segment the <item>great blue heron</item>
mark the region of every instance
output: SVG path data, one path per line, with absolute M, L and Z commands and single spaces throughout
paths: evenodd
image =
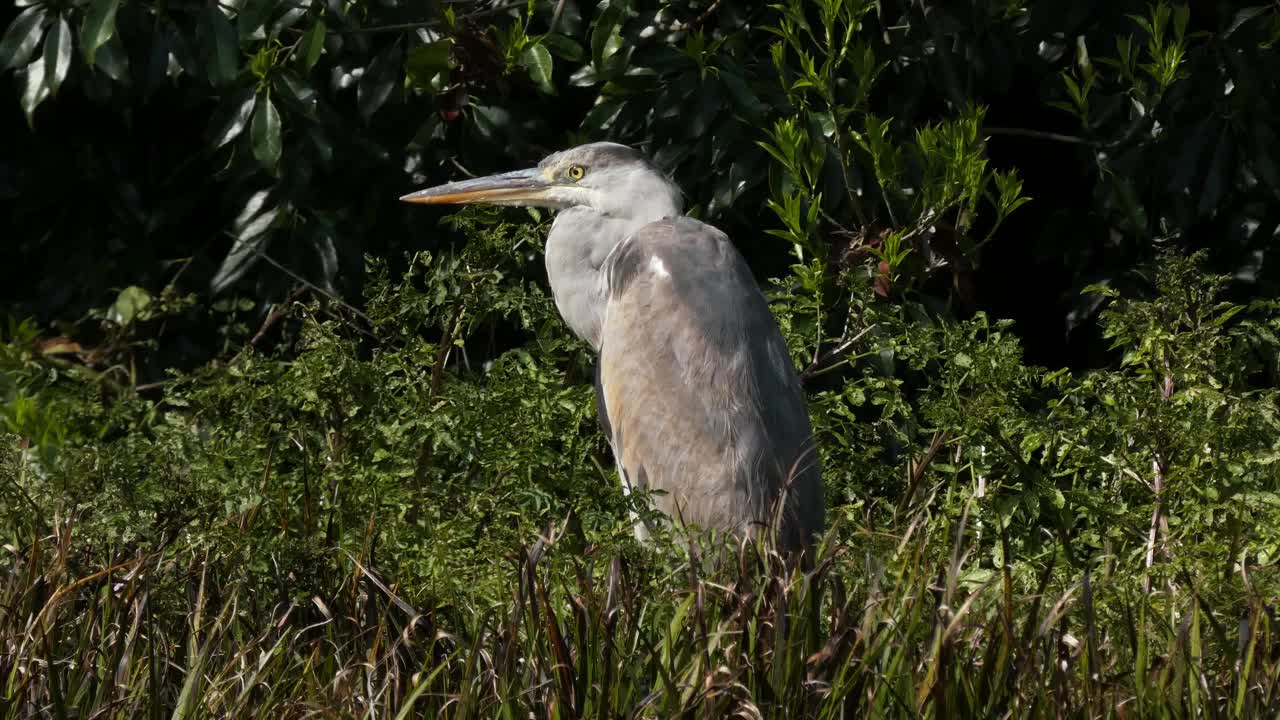
M 682 215 L 682 191 L 639 152 L 621 144 L 598 142 L 550 154 L 534 168 L 445 184 L 403 196 L 405 202 L 433 204 L 487 203 L 559 209 L 546 243 L 546 268 L 557 308 L 571 329 L 599 353 L 595 377 L 601 425 L 610 442 L 626 493 L 637 487 L 665 491 L 654 500 L 660 510 L 689 524 L 754 536 L 777 520 L 775 539 L 781 549 L 806 547 L 824 527 L 824 501 L 821 476 L 800 381 L 772 314 L 746 263 L 722 231 Z M 635 534 L 643 540 L 647 529 L 637 521 Z

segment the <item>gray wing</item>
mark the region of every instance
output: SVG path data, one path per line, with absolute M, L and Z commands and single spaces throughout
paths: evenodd
M 608 296 L 601 338 L 598 378 L 602 419 L 626 482 L 667 493 L 655 500 L 661 510 L 690 524 L 751 533 L 767 522 L 779 489 L 790 483 L 778 536 L 785 548 L 802 544 L 823 527 L 823 492 L 809 418 L 800 383 L 776 323 L 745 262 L 722 232 L 690 218 L 650 223 L 619 244 L 604 265 Z

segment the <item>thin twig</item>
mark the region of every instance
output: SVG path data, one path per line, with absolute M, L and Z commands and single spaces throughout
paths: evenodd
M 340 29 L 336 28 L 331 31 L 336 34 L 369 34 L 395 32 L 429 28 L 441 24 L 442 20 L 438 18 L 431 20 L 348 29 Z M 525 7 L 528 3 L 521 1 L 485 9 L 473 11 L 460 16 L 458 20 L 466 20 L 475 19 L 491 15 L 501 14 L 507 11 Z
M 309 281 L 297 273 L 270 257 L 266 252 L 259 250 L 258 253 L 261 258 L 297 282 L 303 284 L 309 289 L 324 296 L 331 301 L 356 315 L 372 326 L 374 324 L 371 318 L 357 308 L 342 300 L 333 294 Z
M 983 126 L 981 129 L 984 134 L 1028 137 L 1064 143 L 1096 146 L 1100 144 L 1095 141 L 1079 136 L 1021 128 L 1014 128 L 994 126 Z
M 437 355 L 432 370 L 430 381 L 430 397 L 434 398 L 438 393 L 449 352 L 453 345 L 454 338 L 461 325 L 466 309 L 465 304 L 458 312 L 456 320 L 447 327 L 437 350 Z
M 558 0 L 547 33 L 549 34 L 554 33 L 561 17 L 566 1 L 567 0 Z
M 1157 539 L 1161 525 L 1165 471 L 1162 461 L 1158 454 L 1152 462 L 1154 479 L 1153 484 L 1153 489 L 1155 496 L 1151 523 L 1149 528 L 1144 567 L 1145 567 L 1145 576 L 1143 582 L 1143 593 L 1149 593 L 1151 589 L 1151 570 L 1154 564 Z
M 469 178 L 474 178 L 478 176 L 474 173 L 461 164 L 454 156 L 450 156 L 449 161 L 462 173 Z
M 1167 469 L 1167 462 L 1163 451 L 1157 448 L 1152 460 L 1153 481 L 1151 485 L 1154 495 L 1152 517 L 1149 529 L 1145 557 L 1145 570 L 1143 584 L 1144 593 L 1149 593 L 1151 589 L 1151 570 L 1154 565 L 1158 539 L 1167 535 L 1167 521 L 1163 515 L 1164 494 Z M 1167 355 L 1163 360 L 1164 374 L 1160 389 L 1161 399 L 1166 402 L 1170 400 L 1174 392 L 1175 382 Z M 1166 551 L 1162 548 L 1162 555 Z
M 875 323 L 865 328 L 853 337 L 840 343 L 837 347 L 815 359 L 810 366 L 801 373 L 801 380 L 813 377 L 823 372 L 822 365 L 823 365 L 842 353 L 876 327 Z
M 944 446 L 949 437 L 949 433 L 945 431 L 937 431 L 932 438 L 929 446 L 919 459 L 908 463 L 909 485 L 907 491 L 903 496 L 896 510 L 895 515 L 901 516 L 910 504 L 917 491 L 926 469 L 933 461 Z
M 256 346 L 265 335 L 285 314 L 285 309 L 298 299 L 306 289 L 305 287 L 299 287 L 287 298 L 285 302 L 277 304 L 267 316 L 253 337 L 249 342 L 249 346 Z
M 715 0 L 690 24 L 683 29 L 698 28 L 718 9 L 722 2 L 722 0 Z

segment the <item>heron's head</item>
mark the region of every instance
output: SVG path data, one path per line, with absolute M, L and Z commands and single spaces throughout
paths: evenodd
M 428 204 L 460 204 L 483 203 L 560 209 L 586 207 L 607 215 L 649 221 L 680 214 L 682 206 L 680 189 L 637 150 L 615 143 L 599 142 L 579 146 L 552 154 L 540 162 L 537 167 L 440 185 L 403 196 L 401 201 Z

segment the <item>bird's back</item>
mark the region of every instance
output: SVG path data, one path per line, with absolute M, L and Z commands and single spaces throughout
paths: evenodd
M 754 533 L 769 521 L 779 489 L 788 488 L 777 537 L 781 546 L 792 549 L 808 543 L 823 527 L 824 504 L 819 464 L 801 384 L 775 321 L 744 260 L 721 231 L 695 220 L 680 217 L 646 224 L 616 247 L 603 267 L 608 294 L 600 341 L 601 412 L 623 473 L 632 484 L 666 492 L 655 501 L 667 514 L 700 526 Z

